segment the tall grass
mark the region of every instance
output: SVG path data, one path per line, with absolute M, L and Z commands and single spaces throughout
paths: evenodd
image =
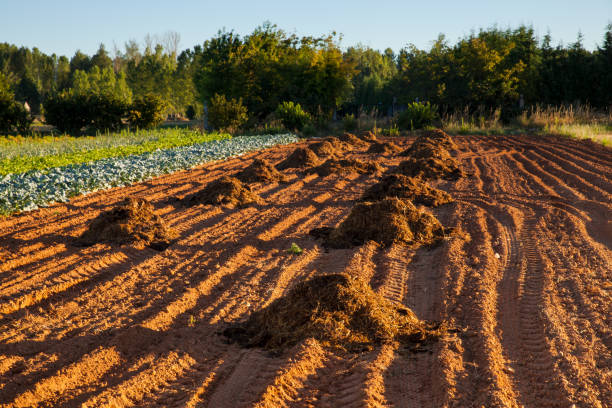
M 554 134 L 579 139 L 591 139 L 605 145 L 612 145 L 612 111 L 604 112 L 594 110 L 587 105 L 569 105 L 567 106 L 535 106 L 526 110 L 519 116 L 507 124 L 502 123 L 500 109 L 481 109 L 473 113 L 468 109 L 443 115 L 441 119 L 441 126 L 450 133 L 465 134 L 500 134 L 515 133 Z

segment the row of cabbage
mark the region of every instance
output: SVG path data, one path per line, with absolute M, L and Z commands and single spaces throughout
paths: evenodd
M 298 138 L 293 134 L 238 137 L 226 140 L 213 141 L 118 158 L 109 158 L 92 162 L 53 168 L 42 171 L 35 170 L 23 173 L 0 176 L 0 213 L 6 214 L 21 211 L 25 211 L 47 206 L 54 202 L 67 202 L 71 197 L 119 186 L 123 186 L 180 170 L 191 168 L 206 162 L 228 158 L 249 152 L 278 145 L 296 142 Z

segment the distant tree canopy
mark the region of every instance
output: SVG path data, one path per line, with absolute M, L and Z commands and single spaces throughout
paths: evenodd
M 249 35 L 243 38 L 232 32 L 220 31 L 217 36 L 194 48 L 194 77 L 195 85 L 202 102 L 208 102 L 215 94 L 224 95 L 229 98 L 241 98 L 248 111 L 257 118 L 261 119 L 274 111 L 280 102 L 290 100 L 298 103 L 312 113 L 320 110 L 327 115 L 349 98 L 351 87 L 351 78 L 354 73 L 354 65 L 344 59 L 334 35 L 319 38 L 290 35 L 270 24 L 264 24 Z
M 40 50 L 0 43 L 0 71 L 14 100 L 21 103 L 27 102 L 34 114 L 41 113 L 44 101 L 65 91 L 80 92 L 86 88 L 93 92 L 104 91 L 100 84 L 112 85 L 124 101 L 154 95 L 162 99 L 165 112 L 200 116 L 204 102 L 209 104 L 214 95 L 221 95 L 230 100 L 242 100 L 252 123 L 266 119 L 283 102 L 294 102 L 315 118 L 328 118 L 336 108 L 348 113 L 376 108 L 384 115 L 392 105 L 407 105 L 415 100 L 428 101 L 444 109 L 518 106 L 521 97 L 525 104 L 589 104 L 599 109 L 612 106 L 612 24 L 607 26 L 601 44 L 591 51 L 584 48 L 581 34 L 572 44 L 553 46 L 550 33 L 539 40 L 531 27 L 523 26 L 513 29 L 489 28 L 472 33 L 452 44 L 441 34 L 426 51 L 409 44 L 396 53 L 389 49 L 382 52 L 360 45 L 341 50 L 338 36 L 300 37 L 287 33 L 267 22 L 244 37 L 230 31 L 220 31 L 201 45 L 179 52 L 180 35 L 170 32 L 159 37 L 146 35 L 142 46 L 134 40 L 126 42 L 122 51 L 115 46 L 111 56 L 102 43 L 92 57 L 78 51 L 71 57 L 44 54 Z

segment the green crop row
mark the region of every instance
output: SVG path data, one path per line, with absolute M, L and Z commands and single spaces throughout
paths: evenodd
M 15 173 L 21 173 L 31 170 L 41 170 L 73 164 L 83 163 L 113 157 L 122 157 L 164 149 L 231 138 L 228 134 L 211 133 L 206 135 L 193 129 L 159 129 L 148 131 L 110 133 L 94 137 L 49 136 L 32 138 L 14 138 L 10 137 L 0 138 L 0 175 Z

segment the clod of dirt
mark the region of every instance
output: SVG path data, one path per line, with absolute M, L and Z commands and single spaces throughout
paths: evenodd
M 320 157 L 333 156 L 337 153 L 336 148 L 328 141 L 319 142 L 309 145 L 309 149 L 313 151 L 316 155 Z
M 139 247 L 149 246 L 154 249 L 161 250 L 167 248 L 178 235 L 176 231 L 168 227 L 160 217 L 154 213 L 154 208 L 150 202 L 141 198 L 130 198 L 119 206 L 102 213 L 91 222 L 88 229 L 76 240 L 77 245 L 87 246 L 102 242 L 121 244 L 134 244 Z
M 227 205 L 233 207 L 243 207 L 253 203 L 260 203 L 263 201 L 258 195 L 251 191 L 249 186 L 244 184 L 235 177 L 225 176 L 208 184 L 201 190 L 192 195 L 185 197 L 182 201 L 188 206 L 192 206 L 200 204 L 223 205 Z
M 377 142 L 377 138 L 376 138 L 375 134 L 370 131 L 364 131 L 360 133 L 358 137 L 362 140 L 368 143 L 372 143 Z
M 392 302 L 377 294 L 363 280 L 344 274 L 330 274 L 316 277 L 296 285 L 284 296 L 277 299 L 263 309 L 255 312 L 243 324 L 225 329 L 222 335 L 247 347 L 263 347 L 269 349 L 280 349 L 290 347 L 309 338 L 315 338 L 325 346 L 351 351 L 371 350 L 377 345 L 396 340 L 412 348 L 417 348 L 421 345 L 435 340 L 443 334 L 444 329 L 418 319 L 410 309 L 398 303 Z
M 398 146 L 391 142 L 378 142 L 376 141 L 371 144 L 369 150 L 368 148 L 367 153 L 386 154 L 397 153 L 400 149 Z
M 349 145 L 356 147 L 362 147 L 368 144 L 367 143 L 367 142 L 350 133 L 345 133 L 339 137 L 339 140 Z
M 411 177 L 421 177 L 427 179 L 435 179 L 442 178 L 450 180 L 455 180 L 462 177 L 463 173 L 455 159 L 451 157 L 444 159 L 434 157 L 417 159 L 417 158 L 410 157 L 409 159 L 401 162 L 395 171 L 401 174 Z
M 388 246 L 394 243 L 421 244 L 430 245 L 436 244 L 444 238 L 446 231 L 434 216 L 419 210 L 410 201 L 394 198 L 386 198 L 380 201 L 357 203 L 351 210 L 347 218 L 342 221 L 338 227 L 328 231 L 327 235 L 323 229 L 314 229 L 310 234 L 323 238 L 323 246 L 331 248 L 348 248 L 361 245 L 370 240 L 374 241 L 384 246 Z
M 331 174 L 347 174 L 351 173 L 366 174 L 372 174 L 383 170 L 381 166 L 374 162 L 364 162 L 357 159 L 329 159 L 321 165 L 307 170 L 310 173 L 316 173 L 321 177 L 325 177 Z
M 284 160 L 277 164 L 276 167 L 279 170 L 283 170 L 291 168 L 297 168 L 310 167 L 319 165 L 321 161 L 319 157 L 310 149 L 304 148 L 297 148 Z
M 254 159 L 250 165 L 238 173 L 236 174 L 236 178 L 245 183 L 258 182 L 286 182 L 287 178 L 285 175 L 280 172 L 265 159 Z
M 410 177 L 398 174 L 391 174 L 384 177 L 377 183 L 368 188 L 360 199 L 362 201 L 377 201 L 389 197 L 393 197 L 401 199 L 406 199 L 416 204 L 422 204 L 427 206 L 436 207 L 453 201 L 452 197 L 447 193 L 441 190 L 432 187 L 420 178 Z

